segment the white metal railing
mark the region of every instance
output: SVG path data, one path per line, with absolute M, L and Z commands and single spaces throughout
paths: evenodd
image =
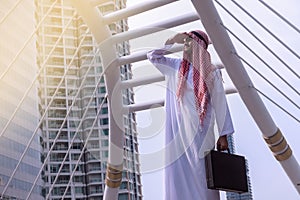
M 116 11 L 103 16 L 104 23 L 107 24 L 121 20 L 144 12 L 159 7 L 172 3 L 179 0 L 167 0 L 161 1 L 157 0 L 154 0 L 150 1 L 142 1 L 132 6 L 119 10 Z
M 290 65 L 289 65 L 277 54 L 273 51 L 271 47 L 270 47 L 264 42 L 244 24 L 225 7 L 220 1 L 216 0 L 215 1 L 228 13 L 229 13 L 232 18 L 233 18 L 248 32 L 261 44 L 277 59 L 290 71 L 292 72 L 292 74 L 299 78 L 300 78 L 300 75 L 295 72 Z M 258 54 L 237 37 L 236 37 L 234 33 L 223 24 L 224 28 L 231 33 L 237 39 L 254 55 L 258 58 L 277 76 L 295 92 L 299 95 L 300 95 L 300 92 L 298 91 L 287 81 L 277 72 L 268 64 L 264 61 L 264 59 L 259 56 L 258 55 Z M 277 39 L 276 35 L 275 38 L 276 39 Z M 281 41 L 280 39 L 281 43 L 284 43 Z M 271 35 L 274 36 L 274 34 Z
M 129 40 L 137 38 L 146 35 L 164 30 L 182 25 L 188 23 L 198 20 L 199 20 L 199 18 L 198 14 L 194 13 L 190 13 L 188 14 L 184 14 L 181 16 L 173 17 L 167 20 L 145 26 L 137 29 L 129 30 L 130 31 L 120 33 L 115 35 L 111 38 L 113 43 L 120 43 L 120 42 Z
M 106 49 L 113 44 L 132 39 L 156 32 L 163 29 L 166 29 L 197 20 L 201 17 L 204 26 L 206 30 L 211 37 L 218 54 L 226 67 L 228 73 L 235 85 L 252 116 L 264 135 L 267 142 L 272 141 L 269 145 L 275 145 L 270 138 L 281 134 L 264 105 L 259 96 L 241 62 L 221 20 L 212 2 L 204 1 L 192 1 L 199 15 L 190 14 L 167 20 L 144 27 L 117 34 L 111 37 L 109 35 L 106 39 L 112 40 L 105 44 Z M 274 148 L 269 147 L 275 154 L 279 162 L 283 163 L 283 159 L 285 164 L 284 168 L 294 184 L 299 189 L 297 185 L 298 180 L 291 176 L 300 167 L 291 153 L 289 147 L 284 150 L 274 152 Z M 144 54 L 140 52 L 133 56 L 131 55 L 121 59 L 111 58 L 118 61 L 118 63 L 111 63 L 112 61 L 106 53 L 102 55 L 105 61 L 107 55 L 110 63 L 104 65 L 107 67 L 117 67 L 121 62 L 123 63 L 140 60 L 146 57 Z M 294 55 L 299 58 L 299 55 L 284 43 L 263 25 L 252 16 L 235 1 L 233 1 L 238 7 L 250 16 L 268 32 L 274 37 Z M 110 18 L 109 23 L 113 21 L 113 19 L 118 20 L 123 16 L 126 17 L 134 15 L 139 12 L 133 13 L 130 9 L 124 10 L 109 14 Z M 143 80 L 131 81 L 120 84 L 120 87 L 127 87 L 150 82 L 151 78 L 148 80 Z M 150 103 L 141 105 L 135 105 L 125 106 L 126 110 L 136 111 L 140 109 L 145 109 L 150 108 Z M 86 18 L 87 21 L 100 21 L 104 19 L 100 14 L 93 19 L 91 18 Z M 117 198 L 112 194 L 117 192 L 117 190 L 111 190 L 111 195 Z M 113 156 L 119 156 L 116 154 L 112 154 L 110 159 L 114 160 Z M 297 90 L 293 87 L 291 87 L 295 92 L 299 94 Z M 112 78 L 118 74 L 110 74 Z M 161 104 L 162 100 L 155 103 Z M 92 30 L 93 35 L 97 33 Z M 292 167 L 291 171 L 287 166 Z M 107 186 L 106 191 L 110 190 Z M 104 41 L 103 38 L 99 42 Z M 114 82 L 115 84 L 119 84 L 118 82 Z M 151 79 L 154 80 L 158 77 Z M 106 198 L 108 199 L 109 194 Z
M 278 12 L 265 2 L 263 0 L 259 0 L 260 4 L 261 2 L 262 4 L 263 5 L 276 15 L 283 21 L 291 27 L 296 31 L 299 33 L 300 33 L 300 29 L 298 28 L 292 23 L 282 15 Z
M 114 44 L 146 35 L 165 29 L 171 28 L 201 19 L 204 25 L 214 44 L 214 45 L 237 89 L 233 88 L 226 88 L 227 94 L 236 92 L 238 90 L 254 119 L 263 133 L 267 141 L 278 133 L 278 129 L 272 119 L 258 95 L 257 92 L 265 96 L 263 92 L 254 87 L 243 67 L 242 61 L 251 67 L 244 58 L 236 52 L 226 32 L 230 33 L 238 40 L 232 31 L 223 24 L 211 1 L 192 1 L 198 13 L 192 13 L 173 18 L 132 30 L 111 36 L 110 32 L 107 25 L 113 22 L 142 13 L 149 10 L 169 4 L 177 0 L 159 1 L 148 1 L 102 16 L 94 7 L 111 1 L 109 0 L 91 0 L 89 5 L 85 5 L 87 12 L 81 11 L 85 21 L 100 45 L 100 48 L 104 46 L 109 48 L 108 53 L 114 52 L 113 46 Z M 117 68 L 118 66 L 128 64 L 146 59 L 146 52 L 142 51 L 118 58 L 108 56 L 108 54 L 103 53 L 105 69 L 101 74 L 102 77 L 110 68 Z M 44 68 L 48 60 L 54 52 L 55 47 L 58 46 L 60 39 L 75 16 L 75 14 L 63 28 L 61 34 L 52 48 L 38 72 L 29 88 L 25 92 L 22 98 L 8 121 L 5 125 L 0 134 L 1 138 L 14 118 L 21 105 Z M 64 163 L 78 132 L 78 126 L 74 133 L 73 138 L 68 147 L 55 147 L 57 140 L 66 138 L 61 135 L 63 123 L 62 123 L 50 149 L 38 174 L 26 198 L 29 199 L 32 193 L 45 164 L 51 153 L 55 148 L 59 150 L 64 150 L 65 156 L 57 160 Z M 284 156 L 284 160 L 279 160 L 280 163 L 299 193 L 300 193 L 299 182 L 299 165 L 292 154 Z M 109 73 L 114 76 L 115 82 L 108 82 L 108 88 L 112 89 L 116 83 L 120 87 L 118 93 L 123 89 L 165 80 L 163 76 L 154 76 L 120 82 L 116 78 L 119 74 Z M 5 194 L 33 140 L 54 98 L 58 93 L 59 88 L 61 88 L 62 80 L 54 92 L 48 105 L 45 109 L 45 113 L 41 117 L 40 122 L 34 131 L 20 159 L 3 190 L 1 197 Z M 277 59 L 291 72 L 299 79 L 299 74 L 290 66 L 277 54 L 261 40 L 223 6 L 220 1 L 216 0 L 217 4 L 229 13 L 244 28 L 271 53 Z M 3 78 L 22 53 L 53 8 L 57 1 L 55 1 L 49 8 L 47 12 L 30 36 L 1 75 L 0 80 Z M 153 108 L 153 105 L 159 106 L 163 106 L 164 101 L 159 99 L 149 102 L 130 105 L 117 105 L 122 108 L 122 114 Z M 300 55 L 287 45 L 269 30 L 235 0 L 231 1 L 240 9 L 247 14 L 277 40 L 297 58 L 300 59 Z M 68 189 L 84 152 L 83 150 L 78 157 L 76 164 L 68 181 L 65 191 L 61 193 L 63 200 L 69 193 Z M 84 144 L 83 149 L 87 148 L 87 142 L 92 133 L 99 114 L 108 94 L 106 94 L 102 101 L 88 134 L 87 138 Z M 116 164 L 120 161 L 119 157 L 122 151 L 113 151 L 115 147 L 110 147 L 109 163 Z M 266 3 L 261 0 L 259 2 L 273 12 L 296 31 L 300 33 L 299 29 L 282 16 Z M 110 188 L 106 187 L 106 200 L 111 198 L 115 199 L 119 188 Z M 65 122 L 72 109 L 80 90 L 83 85 L 81 85 L 76 93 L 72 102 L 62 122 Z M 0 21 L 0 26 L 20 3 L 23 0 L 18 0 Z M 73 61 L 74 57 L 77 53 L 80 47 L 84 45 L 83 37 L 70 62 L 61 80 L 64 78 Z M 293 91 L 299 95 L 299 90 L 293 86 L 275 71 L 272 71 L 290 87 Z M 284 92 L 278 91 L 284 96 L 299 110 L 299 106 L 295 101 L 291 99 Z M 275 155 L 284 154 L 291 147 L 287 146 L 279 151 L 274 152 Z M 48 199 L 56 182 L 59 181 L 57 176 L 50 188 L 47 197 Z M 89 100 L 87 107 L 91 104 L 92 98 L 100 82 L 100 78 Z M 84 77 L 86 78 L 90 68 L 94 64 L 92 59 Z M 76 0 L 75 4 L 81 5 L 81 3 L 86 4 L 85 0 Z M 63 163 L 57 172 L 59 174 L 64 172 Z M 177 45 L 171 52 L 179 51 L 182 47 Z M 263 59 L 257 56 L 267 67 L 272 68 Z M 268 144 L 273 152 L 272 147 L 277 145 L 272 142 Z M 299 121 L 294 115 L 286 111 L 292 117 Z M 249 47 L 240 40 L 241 43 L 251 51 Z M 83 116 L 86 115 L 88 109 L 85 109 Z M 269 83 L 272 87 L 276 88 L 275 84 Z M 84 8 L 76 6 L 79 11 Z M 251 105 L 256 105 L 254 111 Z M 84 117 L 78 123 L 82 124 Z M 257 54 L 252 50 L 253 55 Z M 113 137 L 111 133 L 109 137 Z M 213 29 L 211 24 L 214 24 Z
M 296 73 L 296 71 L 285 61 L 270 47 L 264 42 L 252 31 L 244 24 L 229 10 L 219 0 L 215 0 L 216 3 L 236 21 L 237 21 L 239 25 L 243 28 L 249 33 L 269 52 L 281 63 L 290 71 L 292 75 L 297 76 L 295 77 L 300 78 L 300 75 Z M 280 74 L 266 61 L 248 45 L 236 34 L 229 28 L 225 24 L 221 24 L 224 28 L 252 54 L 259 60 L 285 84 L 298 95 L 300 95 L 300 92 Z M 294 106 L 298 109 L 300 109 L 300 106 L 288 95 L 282 90 L 269 80 L 266 76 L 259 72 L 260 70 L 251 65 L 249 61 L 239 54 L 235 53 L 238 58 L 240 59 L 257 74 L 272 87 L 277 91 L 285 98 Z M 300 122 L 300 120 L 296 116 L 273 100 L 260 90 L 257 88 L 255 88 L 258 92 L 287 114 L 296 121 Z M 297 28 L 263 1 L 259 1 L 277 15 L 286 23 L 295 30 L 298 32 L 300 31 Z M 247 14 L 250 14 L 244 8 L 235 1 L 232 1 Z M 248 16 L 253 19 L 253 17 L 255 22 L 259 21 L 252 15 Z M 265 26 L 260 23 L 258 24 L 266 29 Z M 274 38 L 274 33 L 270 35 Z M 280 41 L 281 45 L 283 42 L 281 39 Z M 271 32 L 269 29 L 267 32 Z M 274 39 L 277 39 L 276 35 Z M 286 45 L 283 46 L 286 48 Z
M 283 46 L 295 56 L 299 59 L 300 59 L 300 57 L 297 52 L 296 52 L 284 42 L 269 29 L 262 23 L 249 12 L 240 4 L 235 0 L 232 0 L 233 3 L 240 9 L 245 13 L 253 20 L 258 24 L 273 37 Z M 299 79 L 299 74 L 298 77 Z

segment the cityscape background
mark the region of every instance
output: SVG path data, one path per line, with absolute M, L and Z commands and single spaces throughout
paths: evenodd
M 108 155 L 108 114 L 107 99 L 102 67 L 97 44 L 81 17 L 77 15 L 71 4 L 71 0 L 12 0 L 1 2 L 0 11 L 0 195 L 4 199 L 96 199 L 102 199 L 105 185 L 106 163 Z M 232 1 L 220 2 L 214 1 L 226 27 L 232 32 L 238 34 L 238 38 L 231 37 L 239 54 L 289 97 L 292 101 L 282 96 L 252 69 L 244 63 L 245 67 L 256 87 L 263 92 L 261 96 L 274 120 L 291 146 L 296 159 L 300 161 L 299 128 L 300 109 L 296 105 L 300 105 L 299 89 L 300 59 L 300 30 L 300 12 L 296 0 L 280 1 L 265 1 L 273 8 L 284 16 L 295 28 L 285 22 L 267 8 L 263 1 L 249 2 Z M 160 163 L 164 141 L 164 109 L 160 107 L 124 116 L 125 127 L 123 180 L 120 187 L 119 200 L 129 199 L 160 200 L 163 195 L 163 163 Z M 298 199 L 299 195 L 263 140 L 261 133 L 246 109 L 238 94 L 231 94 L 227 96 L 235 128 L 234 141 L 237 153 L 245 156 L 248 160 L 253 200 L 271 199 L 275 200 L 288 199 Z M 134 29 L 175 17 L 183 14 L 196 13 L 191 2 L 182 0 L 160 8 L 109 25 L 112 34 Z M 116 45 L 117 53 L 121 56 L 136 52 L 162 47 L 165 40 L 176 33 L 196 29 L 204 29 L 200 21 L 196 21 L 181 26 L 125 42 Z M 128 104 L 145 102 L 151 99 L 163 99 L 165 94 L 164 81 L 152 84 L 125 90 L 123 94 L 123 103 Z M 130 65 L 120 66 L 121 80 L 144 77 L 159 73 L 147 60 Z M 107 2 L 98 8 L 104 14 L 140 3 L 138 0 L 117 0 Z M 293 69 L 289 70 L 268 51 L 229 14 L 233 14 L 262 40 Z M 271 71 L 240 42 L 239 38 L 259 55 L 294 88 L 289 87 Z M 259 26 L 242 8 L 244 8 L 269 28 L 271 32 L 291 48 L 293 52 L 287 50 L 284 45 Z M 210 47 L 213 63 L 220 65 L 220 61 L 212 45 Z M 225 87 L 233 87 L 226 71 L 222 69 Z M 288 112 L 270 102 L 267 96 Z M 222 191 L 222 200 L 226 199 L 226 194 Z M 181 56 L 179 52 L 172 56 Z M 233 13 L 228 13 L 225 8 Z M 242 199 L 250 198 L 235 197 Z
M 55 200 L 64 199 L 80 200 L 85 199 L 96 200 L 103 199 L 108 155 L 108 143 L 109 126 L 107 98 L 103 74 L 103 69 L 97 43 L 81 17 L 77 15 L 70 0 L 26 0 L 22 1 L 6 1 L 0 4 L 1 13 L 0 17 L 1 21 L 0 46 L 1 55 L 0 66 L 0 99 L 1 112 L 0 117 L 1 132 L 0 137 L 0 199 L 32 199 L 36 200 L 49 199 Z M 124 168 L 120 185 L 119 194 L 119 200 L 133 199 L 142 200 L 142 193 L 141 176 L 139 172 L 138 147 L 136 129 L 135 114 L 129 114 L 123 117 L 125 122 L 124 145 Z M 126 7 L 126 0 L 110 1 L 97 8 L 104 14 Z M 110 31 L 114 34 L 128 30 L 127 19 L 109 25 Z M 128 55 L 129 51 L 128 41 L 116 45 L 117 55 Z M 125 105 L 133 103 L 133 92 L 131 88 L 123 91 L 123 101 Z M 130 79 L 132 74 L 130 65 L 120 66 L 122 80 Z

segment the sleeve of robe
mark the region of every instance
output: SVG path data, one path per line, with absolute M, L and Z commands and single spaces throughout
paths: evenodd
M 165 54 L 172 45 L 166 45 L 164 48 L 158 49 L 153 50 L 148 52 L 147 55 L 148 60 L 163 74 L 165 75 L 169 75 L 174 71 L 174 67 L 176 67 L 179 65 L 177 64 L 179 59 L 177 58 L 166 57 L 164 54 Z
M 214 86 L 211 92 L 211 101 L 215 112 L 216 122 L 218 129 L 219 134 L 220 136 L 232 134 L 234 131 L 233 125 L 230 113 L 227 102 L 223 85 L 221 72 L 218 68 L 213 72 L 214 74 Z

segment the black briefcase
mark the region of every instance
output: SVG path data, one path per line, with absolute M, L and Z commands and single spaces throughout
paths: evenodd
M 248 192 L 248 184 L 246 171 L 246 167 L 245 158 L 242 156 L 228 153 L 214 150 L 211 150 L 205 157 L 206 175 L 207 183 L 207 187 L 210 189 L 220 190 L 241 193 Z

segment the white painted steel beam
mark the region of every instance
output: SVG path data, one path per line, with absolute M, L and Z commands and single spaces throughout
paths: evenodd
M 133 53 L 132 53 L 129 55 L 123 56 L 119 58 L 119 65 L 124 65 L 137 62 L 142 61 L 147 59 L 147 52 L 149 51 L 141 51 Z
M 139 111 L 151 109 L 164 106 L 164 99 L 158 99 L 160 100 L 155 100 L 147 102 L 134 104 L 129 105 L 125 105 L 124 108 L 124 112 L 127 113 L 131 113 Z
M 235 53 L 236 51 L 232 43 L 228 34 L 222 24 L 221 19 L 212 1 L 210 0 L 191 0 L 200 16 L 203 24 L 213 44 L 229 75 L 238 91 L 242 99 L 253 118 L 263 134 L 265 139 L 277 160 L 278 160 L 298 192 L 300 195 L 300 167 L 293 155 L 291 149 L 278 128 L 275 124 L 272 118 L 254 87 L 242 63 Z
M 135 104 L 127 105 L 124 106 L 124 113 L 128 114 L 131 113 L 146 110 L 164 106 L 164 99 L 159 99 L 161 100 L 155 100 L 147 102 L 139 103 Z M 225 91 L 226 94 L 232 94 L 237 93 L 237 91 L 236 89 L 231 87 L 232 88 L 226 88 Z
M 118 60 L 120 66 L 144 60 L 148 59 L 147 58 L 147 52 L 149 51 L 140 51 L 138 52 L 132 53 L 132 54 L 120 57 Z M 174 45 L 173 47 L 169 49 L 169 51 L 165 54 L 169 54 L 182 51 L 183 47 L 183 45 Z
M 99 44 L 110 37 L 111 35 L 109 28 L 103 22 L 102 16 L 99 10 L 86 2 L 87 1 L 77 0 L 71 0 L 72 4 L 76 9 L 78 13 L 78 14 L 82 16 L 84 21 L 87 25 L 98 43 Z
M 154 0 L 150 1 L 141 1 L 138 3 L 132 6 L 116 11 L 106 15 L 103 17 L 104 23 L 108 24 L 125 19 L 127 18 L 150 10 L 159 7 L 178 1 L 179 0 L 162 0 L 164 1 L 158 0 Z
M 122 81 L 121 86 L 122 90 L 123 89 L 131 88 L 143 85 L 150 84 L 156 82 L 164 81 L 165 79 L 166 78 L 162 75 L 152 75 L 154 76 L 150 76 L 143 78 L 137 78 L 124 81 Z
M 122 92 L 120 86 L 120 71 L 118 67 L 118 60 L 115 45 L 110 42 L 111 34 L 108 26 L 103 23 L 103 17 L 97 8 L 88 3 L 84 0 L 73 0 L 72 3 L 90 29 L 98 44 L 100 49 L 102 61 L 105 73 L 105 80 L 108 96 L 109 118 L 109 151 L 106 176 L 106 185 L 104 193 L 104 200 L 118 200 L 118 189 L 121 183 L 123 164 L 123 145 L 124 133 Z
M 199 20 L 199 15 L 196 13 L 191 13 L 187 14 L 184 14 L 184 15 L 171 18 L 170 19 L 155 23 L 148 25 L 145 27 L 135 29 L 125 32 L 119 33 L 115 35 L 112 37 L 113 43 L 118 43 L 147 35 L 153 33 L 167 29 L 171 28 L 188 23 L 198 20 Z
M 140 51 L 132 53 L 129 55 L 123 56 L 118 59 L 119 64 L 120 66 L 123 65 L 129 64 L 145 60 L 147 60 L 147 52 L 150 50 L 145 50 L 147 51 Z M 182 51 L 183 49 L 183 45 L 180 45 L 176 44 L 170 48 L 165 54 L 166 55 Z M 221 69 L 224 69 L 224 65 L 221 63 L 216 63 L 214 64 L 217 68 Z

